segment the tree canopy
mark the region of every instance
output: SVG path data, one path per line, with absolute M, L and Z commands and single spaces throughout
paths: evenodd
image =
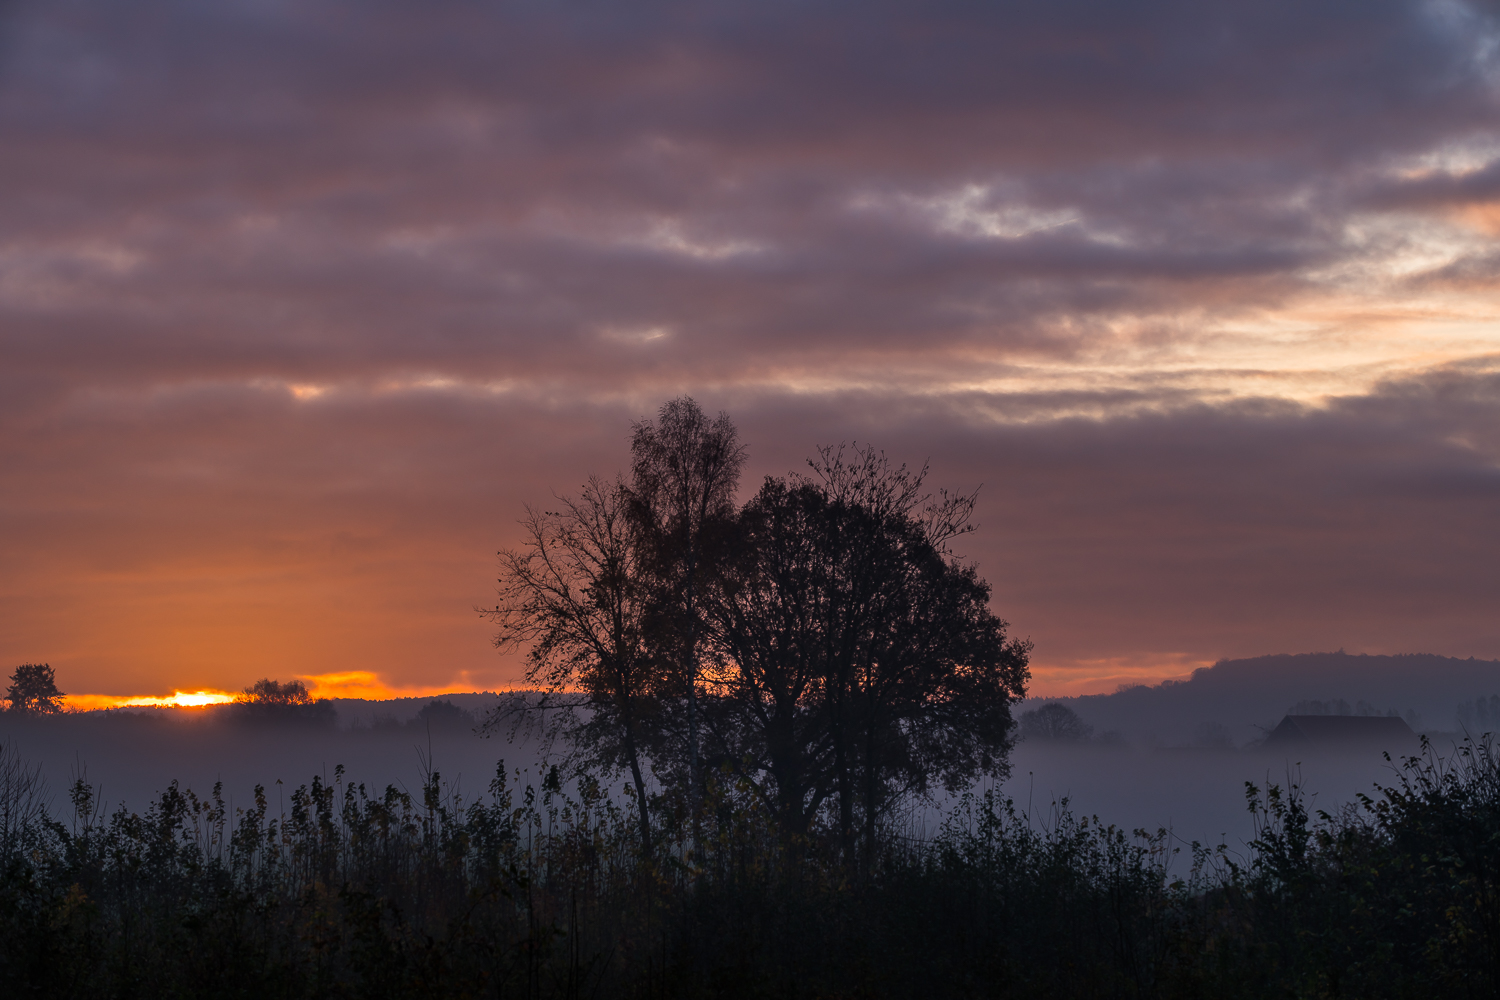
M 935 783 L 954 789 L 982 773 L 1003 774 L 1011 742 L 1009 704 L 1024 688 L 1029 644 L 1006 638 L 1006 624 L 988 610 L 989 589 L 973 569 L 951 558 L 945 543 L 965 527 L 973 498 L 929 497 L 921 491 L 925 472 L 892 467 L 878 452 L 868 448 L 849 455 L 827 451 L 813 465 L 817 477 L 770 478 L 740 513 L 737 541 L 709 610 L 715 667 L 712 727 L 720 755 L 757 784 L 793 830 L 807 830 L 830 796 L 836 801 L 840 840 L 852 847 L 857 826 L 863 843 L 872 844 L 878 820 L 905 794 L 928 792 Z
M 17 667 L 11 676 L 11 682 L 7 694 L 11 711 L 21 714 L 51 714 L 63 711 L 62 699 L 65 695 L 56 687 L 54 670 L 47 664 L 23 664 Z
M 273 679 L 260 679 L 237 696 L 233 707 L 234 717 L 246 722 L 277 726 L 330 726 L 335 724 L 337 716 L 333 707 L 324 699 L 315 699 L 301 681 L 280 682 Z
M 652 642 L 660 669 L 659 680 L 678 695 L 665 703 L 684 705 L 683 749 L 689 793 L 695 799 L 701 788 L 699 714 L 703 597 L 712 587 L 735 516 L 735 496 L 746 451 L 729 416 L 722 412 L 711 421 L 694 400 L 685 396 L 666 402 L 659 410 L 657 422 L 641 421 L 632 426 L 632 475 L 628 492 L 633 533 L 653 610 Z
M 1052 702 L 1035 709 L 1024 712 L 1020 720 L 1020 736 L 1024 739 L 1038 739 L 1077 742 L 1089 739 L 1094 731 L 1069 707 L 1057 702 Z
M 652 602 L 648 575 L 642 566 L 644 554 L 629 517 L 630 496 L 623 482 L 593 477 L 576 498 L 561 498 L 558 511 L 526 510 L 524 546 L 500 552 L 499 603 L 486 612 L 499 627 L 494 641 L 498 648 L 529 647 L 527 681 L 543 690 L 540 701 L 510 701 L 503 710 L 510 719 L 523 723 L 551 708 L 578 761 L 630 769 L 642 825 L 643 844 L 651 843 L 644 759 L 646 745 L 657 731 L 654 718 L 662 682 L 647 639 Z M 582 718 L 570 710 L 588 707 Z
M 793 837 L 826 828 L 850 853 L 872 846 L 883 818 L 904 798 L 1006 772 L 1014 729 L 1009 706 L 1024 694 L 1030 643 L 1007 636 L 1007 624 L 989 609 L 990 588 L 951 548 L 952 540 L 971 531 L 975 496 L 926 490 L 927 469 L 893 465 L 873 447 L 821 449 L 807 474 L 767 478 L 749 501 L 737 506 L 735 492 L 745 452 L 727 415 L 712 421 L 686 396 L 662 407 L 658 422 L 634 425 L 631 480 L 591 478 L 577 497 L 560 498 L 556 511 L 527 510 L 523 547 L 501 552 L 500 602 L 487 612 L 498 626 L 496 646 L 528 649 L 528 680 L 544 694 L 509 706 L 512 717 L 552 707 L 575 763 L 628 770 L 634 783 L 644 844 L 651 841 L 649 772 L 695 805 L 707 764 L 745 780 Z

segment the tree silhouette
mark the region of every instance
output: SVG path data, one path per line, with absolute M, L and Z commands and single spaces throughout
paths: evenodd
M 1024 694 L 1031 643 L 1006 637 L 1007 624 L 988 610 L 990 589 L 973 568 L 954 557 L 951 541 L 976 530 L 971 521 L 977 495 L 927 490 L 928 467 L 893 466 L 879 449 L 857 446 L 822 447 L 809 463 L 815 483 L 839 521 L 832 544 L 838 555 L 837 576 L 847 596 L 844 613 L 854 628 L 828 681 L 840 794 L 840 829 L 847 848 L 856 805 L 861 815 L 865 851 L 874 850 L 877 819 L 905 792 L 926 793 L 934 780 L 952 789 L 981 774 L 1005 774 L 1013 726 L 1008 706 Z
M 438 731 L 459 731 L 473 728 L 475 721 L 471 713 L 446 699 L 431 701 L 417 712 L 413 724 L 418 727 Z
M 243 721 L 263 724 L 280 725 L 332 726 L 336 721 L 336 712 L 325 699 L 314 699 L 304 684 L 299 681 L 279 682 L 273 679 L 262 679 L 246 689 L 236 698 L 233 708 L 236 716 Z
M 735 494 L 746 452 L 727 413 L 710 420 L 691 397 L 683 396 L 662 405 L 656 422 L 643 421 L 634 425 L 632 442 L 631 513 L 644 568 L 653 586 L 658 613 L 664 620 L 655 637 L 656 646 L 671 660 L 672 672 L 684 702 L 686 721 L 686 759 L 690 793 L 695 799 L 701 787 L 699 713 L 701 602 L 718 560 L 715 544 L 735 515 Z
M 12 682 L 7 693 L 11 711 L 21 714 L 49 714 L 61 712 L 63 693 L 56 687 L 54 670 L 48 664 L 24 664 L 17 667 L 11 677 Z
M 880 820 L 904 797 L 964 786 L 979 774 L 1004 775 L 1015 730 L 1009 707 L 1025 693 L 1030 642 L 1007 637 L 1007 624 L 989 610 L 989 586 L 950 550 L 951 539 L 969 532 L 975 496 L 926 491 L 926 468 L 894 467 L 874 448 L 821 449 L 809 476 L 770 477 L 754 498 L 737 510 L 735 491 L 745 453 L 726 414 L 710 421 L 694 401 L 684 396 L 661 407 L 658 421 L 634 425 L 631 480 L 591 478 L 577 497 L 561 497 L 555 511 L 526 510 L 524 546 L 500 553 L 499 603 L 481 610 L 497 624 L 496 647 L 528 650 L 527 682 L 541 692 L 512 697 L 486 720 L 485 728 L 541 722 L 547 740 L 566 739 L 569 765 L 627 769 L 635 786 L 642 844 L 650 852 L 652 803 L 644 783 L 647 766 L 686 792 L 696 839 L 702 806 L 703 758 L 738 771 L 795 841 L 837 805 L 836 828 L 846 857 L 873 860 Z
M 1020 721 L 1020 734 L 1022 739 L 1041 739 L 1078 742 L 1088 739 L 1094 731 L 1072 709 L 1060 703 L 1054 702 L 1022 714 Z
M 246 689 L 235 700 L 240 703 L 284 707 L 303 706 L 314 702 L 304 683 L 298 681 L 291 681 L 284 684 L 272 679 L 262 679 Z
M 657 711 L 656 663 L 648 647 L 646 634 L 652 596 L 628 511 L 631 500 L 623 483 L 591 478 L 577 498 L 561 498 L 559 511 L 527 510 L 525 546 L 500 552 L 499 603 L 485 613 L 499 626 L 494 642 L 500 650 L 529 645 L 527 681 L 544 689 L 540 700 L 514 699 L 486 724 L 491 727 L 501 721 L 528 722 L 552 709 L 555 729 L 546 735 L 564 735 L 572 747 L 573 764 L 623 765 L 632 775 L 645 851 L 651 851 L 649 805 L 642 760 Z
M 821 478 L 770 479 L 741 512 L 737 544 L 707 607 L 714 666 L 706 673 L 714 695 L 707 712 L 717 755 L 745 771 L 791 833 L 805 832 L 829 797 L 837 799 L 839 833 L 846 850 L 852 850 L 857 829 L 868 856 L 874 847 L 878 821 L 905 793 L 924 794 L 935 784 L 958 788 L 979 773 L 1003 774 L 1010 745 L 1010 705 L 1024 690 L 1029 643 L 1006 638 L 1006 624 L 988 610 L 989 589 L 973 570 L 951 558 L 943 543 L 964 529 L 972 498 L 930 497 L 922 492 L 923 472 L 891 467 L 877 451 L 856 451 L 848 461 L 832 450 L 813 466 Z

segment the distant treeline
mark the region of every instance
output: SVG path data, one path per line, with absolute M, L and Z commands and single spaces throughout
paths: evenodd
M 172 785 L 145 813 L 103 812 L 91 787 L 77 780 L 62 816 L 48 812 L 37 772 L 8 750 L 0 754 L 0 995 L 8 997 L 898 997 L 1494 997 L 1500 982 L 1500 765 L 1489 743 L 1468 744 L 1448 760 L 1431 753 L 1405 761 L 1394 786 L 1339 814 L 1310 816 L 1296 787 L 1246 788 L 1259 833 L 1246 856 L 1075 818 L 1062 802 L 1031 816 L 993 794 L 966 797 L 933 837 L 911 837 L 895 822 L 882 826 L 877 864 L 850 868 L 830 827 L 791 840 L 751 786 L 723 770 L 710 777 L 696 817 L 686 797 L 668 794 L 652 802 L 652 851 L 644 852 L 632 789 L 616 801 L 586 778 L 568 793 L 555 770 L 537 786 L 517 787 L 502 765 L 484 797 L 465 802 L 433 772 L 417 796 L 316 777 L 281 801 L 258 788 L 253 807 L 229 810 L 217 786 L 206 799 Z

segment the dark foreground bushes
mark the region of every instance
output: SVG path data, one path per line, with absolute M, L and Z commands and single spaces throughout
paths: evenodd
M 1040 820 L 991 795 L 967 798 L 935 837 L 918 842 L 891 835 L 874 869 L 850 869 L 818 838 L 788 843 L 745 793 L 727 780 L 711 792 L 697 821 L 662 801 L 655 857 L 640 856 L 638 821 L 585 778 L 567 795 L 553 774 L 538 787 L 515 788 L 502 767 L 484 798 L 466 803 L 432 774 L 418 797 L 316 778 L 278 803 L 259 789 L 252 807 L 230 811 L 217 788 L 206 800 L 173 786 L 142 815 L 103 812 L 82 780 L 71 791 L 72 814 L 56 819 L 41 809 L 33 775 L 11 753 L 0 761 L 0 996 L 11 997 L 1318 997 L 1493 997 L 1500 982 L 1500 776 L 1489 744 L 1469 745 L 1448 760 L 1431 753 L 1405 763 L 1395 786 L 1339 815 L 1310 817 L 1295 788 L 1249 789 L 1260 832 L 1248 858 L 1099 825 L 1059 809 Z

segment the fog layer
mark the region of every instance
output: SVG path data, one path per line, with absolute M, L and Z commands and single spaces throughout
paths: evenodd
M 1456 712 L 1500 690 L 1500 663 L 1425 656 L 1383 657 L 1311 654 L 1223 662 L 1185 682 L 1065 701 L 1092 732 L 1076 741 L 1022 739 L 1011 755 L 1011 773 L 999 787 L 1038 823 L 1048 823 L 1062 805 L 1127 829 L 1168 827 L 1184 844 L 1194 840 L 1242 850 L 1255 831 L 1246 803 L 1246 784 L 1298 784 L 1315 808 L 1332 811 L 1396 779 L 1393 760 L 1418 750 L 1416 737 L 1393 746 L 1260 745 L 1265 731 L 1297 705 L 1389 707 L 1421 714 L 1438 753 L 1451 753 L 1458 737 Z M 505 728 L 486 736 L 479 725 L 500 698 L 474 694 L 390 701 L 336 701 L 337 721 L 323 729 L 259 728 L 234 723 L 231 709 L 89 713 L 30 719 L 0 714 L 0 736 L 44 770 L 56 811 L 67 809 L 66 789 L 81 775 L 95 786 L 105 804 L 141 811 L 173 780 L 203 796 L 222 780 L 226 799 L 238 806 L 251 803 L 256 784 L 265 787 L 274 811 L 284 806 L 292 789 L 319 774 L 329 781 L 343 764 L 345 782 L 416 790 L 430 767 L 470 797 L 484 792 L 501 761 L 525 783 L 537 783 L 548 758 L 536 740 L 508 741 Z M 931 833 L 957 799 L 947 795 L 912 812 L 913 833 Z M 1048 699 L 1017 706 L 1017 716 Z

